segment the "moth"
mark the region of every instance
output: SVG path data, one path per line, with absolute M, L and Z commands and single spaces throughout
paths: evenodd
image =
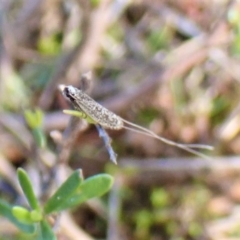
M 122 118 L 98 103 L 83 91 L 72 86 L 71 85 L 67 86 L 61 85 L 60 88 L 62 91 L 62 93 L 67 100 L 71 102 L 73 106 L 76 110 L 81 112 L 81 117 L 86 118 L 89 122 L 100 126 L 104 129 L 110 129 L 114 130 L 127 129 L 159 140 L 164 143 L 177 147 L 186 151 L 194 154 L 200 157 L 207 158 L 207 156 L 194 149 L 203 149 L 212 150 L 213 148 L 212 146 L 199 144 L 184 144 L 175 142 L 160 136 L 156 134 L 150 130 L 141 126 L 128 121 Z

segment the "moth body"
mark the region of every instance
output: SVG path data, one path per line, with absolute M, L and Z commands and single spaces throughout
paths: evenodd
M 64 90 L 63 88 L 63 93 L 66 98 L 71 102 L 76 110 L 78 110 L 82 111 L 91 118 L 98 124 L 105 128 L 110 129 L 118 130 L 123 128 L 123 122 L 121 118 L 101 105 L 95 101 L 89 96 L 82 91 L 72 86 L 65 86 Z

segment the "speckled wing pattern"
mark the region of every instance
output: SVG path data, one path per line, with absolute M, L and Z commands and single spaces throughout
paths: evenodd
M 76 88 L 72 86 L 66 86 L 63 91 L 63 93 L 68 100 L 74 105 L 75 109 L 82 111 L 91 118 L 97 123 L 101 125 L 102 127 L 110 129 L 118 130 L 122 128 L 123 128 L 123 122 L 121 118 L 98 103 L 85 93 L 83 91 Z

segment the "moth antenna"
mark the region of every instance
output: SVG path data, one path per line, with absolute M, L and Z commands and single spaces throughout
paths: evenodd
M 208 145 L 194 144 L 183 144 L 175 142 L 160 136 L 149 130 L 145 128 L 128 121 L 124 119 L 122 119 L 123 122 L 135 128 L 133 128 L 126 126 L 124 126 L 122 127 L 131 131 L 135 132 L 148 136 L 152 137 L 161 141 L 164 143 L 169 144 L 167 145 L 175 146 L 186 151 L 194 154 L 200 157 L 209 159 L 209 157 L 191 148 L 195 148 L 211 150 L 213 149 L 213 147 Z

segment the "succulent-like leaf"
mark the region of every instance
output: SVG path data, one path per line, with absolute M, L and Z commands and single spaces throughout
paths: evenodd
M 34 128 L 32 131 L 34 138 L 37 144 L 37 146 L 41 147 L 39 148 L 44 148 L 46 145 L 46 137 L 42 129 L 40 128 Z
M 29 204 L 33 210 L 38 210 L 40 209 L 37 198 L 36 197 L 34 193 L 33 187 L 31 183 L 31 181 L 25 170 L 21 168 L 18 168 L 17 172 L 18 176 L 18 179 L 24 194 L 27 199 L 27 200 Z
M 58 207 L 58 211 L 77 206 L 78 205 L 94 197 L 98 197 L 101 196 L 110 190 L 113 184 L 113 178 L 111 175 L 105 174 L 99 174 L 85 180 L 81 185 L 77 192 L 67 199 L 67 201 L 63 202 L 63 204 Z
M 75 170 L 68 178 L 59 188 L 54 194 L 47 202 L 44 207 L 44 212 L 47 214 L 57 211 L 57 209 L 73 195 L 76 190 L 77 192 L 77 190 L 81 184 L 82 180 L 83 180 L 81 170 Z
M 31 220 L 34 222 L 38 222 L 42 220 L 43 216 L 40 210 L 32 210 L 30 213 Z
M 36 229 L 34 224 L 23 224 L 23 223 L 18 221 L 14 216 L 12 212 L 12 206 L 6 202 L 4 200 L 0 199 L 0 215 L 2 215 L 6 218 L 22 231 L 30 234 L 34 233 Z
M 33 222 L 31 218 L 30 212 L 25 208 L 20 206 L 14 206 L 12 209 L 12 213 L 16 219 L 17 219 L 21 222 L 25 224 L 33 224 Z
M 25 111 L 24 116 L 26 121 L 28 125 L 31 129 L 37 128 L 41 128 L 42 127 L 43 117 L 43 112 L 39 109 L 34 110 L 36 111 L 27 110 Z
M 49 222 L 47 222 L 43 220 L 43 221 L 40 222 L 40 229 L 39 234 L 37 240 L 57 240 L 57 239 L 52 229 L 48 223 Z

